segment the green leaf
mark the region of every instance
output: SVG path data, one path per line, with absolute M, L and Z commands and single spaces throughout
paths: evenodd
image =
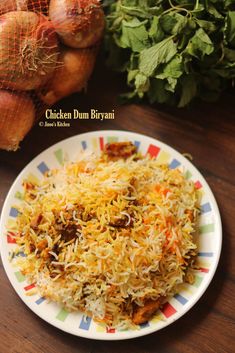
M 169 92 L 165 90 L 164 86 L 165 84 L 165 82 L 163 80 L 153 79 L 152 78 L 150 86 L 150 90 L 148 92 L 148 97 L 150 101 L 151 104 L 156 102 L 160 103 L 164 103 L 168 101 L 170 98 L 171 97 Z
M 184 30 L 184 29 L 186 26 L 188 22 L 188 21 L 187 17 L 181 15 L 177 13 L 175 13 L 175 18 L 177 19 L 177 23 L 176 24 L 173 28 L 172 30 L 172 34 L 177 34 Z
M 160 23 L 162 28 L 167 34 L 171 34 L 173 32 L 171 32 L 175 25 L 176 25 L 177 21 L 171 14 L 166 14 L 161 17 L 160 18 Z
M 207 8 L 208 11 L 210 15 L 211 15 L 217 19 L 219 19 L 223 20 L 223 15 L 218 11 L 214 5 L 210 4 L 209 4 Z
M 224 3 L 225 8 L 229 8 L 230 6 L 234 5 L 234 0 L 225 0 Z
M 136 92 L 137 90 L 138 94 L 143 93 L 148 91 L 150 85 L 148 77 L 143 74 L 140 71 L 135 77 L 135 82 Z
M 151 76 L 160 64 L 166 63 L 170 61 L 172 57 L 176 54 L 177 50 L 176 45 L 173 41 L 172 37 L 168 37 L 150 48 L 143 50 L 140 54 L 139 67 L 141 72 L 145 74 L 147 76 Z
M 178 81 L 176 78 L 170 77 L 167 79 L 167 83 L 165 84 L 165 88 L 166 90 L 171 92 L 174 93 L 175 91 L 176 86 Z
M 224 58 L 229 61 L 234 62 L 235 62 L 235 50 L 230 49 L 226 48 L 224 48 Z
M 183 56 L 177 55 L 172 58 L 170 62 L 165 65 L 161 67 L 160 73 L 156 74 L 156 78 L 164 80 L 166 78 L 167 82 L 165 86 L 165 89 L 169 91 L 174 92 L 178 81 L 178 79 L 183 73 L 182 57 Z
M 217 27 L 213 22 L 204 20 L 196 19 L 197 24 L 207 32 L 211 33 L 212 32 L 216 31 L 217 29 Z
M 161 70 L 161 73 L 158 74 L 154 77 L 161 79 L 165 79 L 170 77 L 173 78 L 179 78 L 183 73 L 183 67 L 182 63 L 183 59 L 181 55 L 176 54 L 166 65 L 165 64 Z
M 197 86 L 195 78 L 193 75 L 186 75 L 188 76 L 184 76 L 181 81 L 182 91 L 179 103 L 178 102 L 178 107 L 183 107 L 187 105 L 196 95 L 197 91 Z
M 214 46 L 211 40 L 204 30 L 201 28 L 199 28 L 189 42 L 186 48 L 186 52 L 202 61 L 205 55 L 210 55 L 214 50 Z
M 226 26 L 225 33 L 227 42 L 233 47 L 235 47 L 235 11 L 229 11 L 226 17 Z
M 122 35 L 120 38 L 120 46 L 123 48 L 130 48 L 135 52 L 140 52 L 144 49 L 149 46 L 148 39 L 148 33 L 145 27 L 146 21 L 140 22 L 137 18 L 133 18 L 131 21 L 127 21 L 123 20 L 122 25 Z
M 149 18 L 151 17 L 149 13 L 138 7 L 133 7 L 123 6 L 121 5 L 122 12 L 126 14 L 131 16 L 135 16 L 139 18 Z
M 186 17 L 176 12 L 172 12 L 172 13 L 165 14 L 164 16 L 160 17 L 160 23 L 163 30 L 168 34 L 177 34 L 181 32 L 185 27 L 187 25 L 187 21 L 188 21 Z
M 139 72 L 139 70 L 137 69 L 133 70 L 131 70 L 128 72 L 127 81 L 129 85 L 133 80 L 134 80 L 136 76 Z
M 191 18 L 187 20 L 189 21 L 188 22 L 187 26 L 191 33 L 192 30 L 196 30 L 197 26 L 196 21 L 198 19 L 194 18 L 196 19 Z
M 139 63 L 139 54 L 140 53 L 132 52 L 130 56 L 128 69 L 133 70 L 138 69 Z
M 159 15 L 161 14 L 163 10 L 161 5 L 157 6 L 156 5 L 156 1 L 141 0 L 135 1 L 129 1 L 125 0 L 123 1 L 118 1 L 117 7 L 119 8 L 121 12 L 127 15 L 134 17 L 143 18 L 151 18 L 153 14 L 154 15 Z
M 149 30 L 149 37 L 153 39 L 155 43 L 157 43 L 163 40 L 164 36 L 165 36 L 163 31 L 158 17 L 154 16 L 152 20 L 151 26 Z

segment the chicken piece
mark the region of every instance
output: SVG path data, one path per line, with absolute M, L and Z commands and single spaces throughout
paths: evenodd
M 160 300 L 152 300 L 150 299 L 146 301 L 143 307 L 137 307 L 137 308 L 134 312 L 132 318 L 133 323 L 137 325 L 143 324 L 144 323 L 150 319 L 151 319 L 153 315 L 159 308 L 161 303 L 160 304 Z
M 36 215 L 31 221 L 30 225 L 33 230 L 37 230 L 38 228 L 38 226 L 41 222 L 43 217 L 41 213 L 40 213 Z
M 111 160 L 116 160 L 120 158 L 126 159 L 131 156 L 137 152 L 136 146 L 131 142 L 113 142 L 115 143 L 110 143 L 106 144 L 104 152 Z

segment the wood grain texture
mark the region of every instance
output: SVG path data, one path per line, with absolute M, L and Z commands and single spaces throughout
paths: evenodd
M 50 145 L 75 134 L 94 130 L 109 129 L 124 129 L 152 136 L 170 145 L 179 151 L 191 153 L 194 158 L 193 162 L 205 177 L 212 189 L 218 202 L 222 216 L 223 228 L 223 248 L 219 266 L 211 285 L 195 307 L 174 324 L 156 333 L 140 338 L 127 341 L 114 342 L 96 341 L 79 338 L 62 332 L 43 321 L 30 311 L 18 297 L 11 286 L 1 264 L 0 269 L 0 310 L 1 314 L 0 327 L 0 353 L 125 353 L 129 352 L 146 353 L 234 353 L 235 337 L 235 262 L 232 257 L 235 252 L 234 222 L 235 208 L 235 122 L 235 116 L 234 91 L 228 92 L 223 96 L 219 102 L 211 104 L 196 102 L 189 108 L 178 110 L 174 108 L 158 107 L 151 107 L 146 104 L 118 106 L 116 98 L 118 93 L 123 87 L 123 82 L 119 76 L 105 70 L 101 58 L 88 88 L 86 95 L 74 95 L 59 103 L 55 108 L 69 113 L 75 108 L 82 112 L 86 112 L 93 108 L 103 112 L 115 109 L 115 121 L 73 121 L 70 128 L 41 128 L 37 124 L 22 144 L 20 150 L 15 153 L 0 152 L 0 208 L 13 181 L 25 165 L 34 157 Z

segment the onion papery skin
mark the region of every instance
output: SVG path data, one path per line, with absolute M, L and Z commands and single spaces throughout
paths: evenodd
M 51 23 L 43 15 L 24 11 L 13 11 L 0 16 L 0 88 L 14 89 L 26 91 L 35 89 L 45 84 L 52 74 L 57 66 L 59 53 L 57 37 L 56 33 Z
M 87 48 L 81 49 L 76 49 L 65 47 L 61 50 L 59 58 L 61 65 L 57 68 L 53 77 L 48 85 L 40 90 L 39 89 L 38 95 L 43 102 L 48 105 L 52 105 L 61 99 L 71 94 L 76 92 L 80 92 L 86 88 L 89 79 L 92 73 L 95 64 L 96 56 L 98 51 L 98 47 Z
M 92 46 L 101 40 L 103 34 L 105 23 L 104 14 L 100 2 L 97 0 L 50 0 L 49 16 L 55 27 L 61 41 L 68 46 L 75 48 L 86 48 Z

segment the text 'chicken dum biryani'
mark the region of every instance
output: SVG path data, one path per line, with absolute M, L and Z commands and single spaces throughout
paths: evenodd
M 192 268 L 197 248 L 194 239 L 199 207 L 197 191 L 193 182 L 186 179 L 178 169 L 172 170 L 166 165 L 159 165 L 156 159 L 138 154 L 133 144 L 124 142 L 108 144 L 102 156 L 84 155 L 78 162 L 66 164 L 63 168 L 49 171 L 39 185 L 25 180 L 24 185 L 25 193 L 17 220 L 17 237 L 18 251 L 24 251 L 27 257 L 17 257 L 17 263 L 30 282 L 36 284 L 41 295 L 60 304 L 70 311 L 81 310 L 98 321 L 120 329 L 134 327 L 149 320 L 162 304 L 179 289 L 179 285 L 184 282 L 193 281 Z

